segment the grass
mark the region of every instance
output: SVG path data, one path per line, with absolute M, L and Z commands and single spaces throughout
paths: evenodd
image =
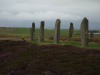
M 9 36 L 16 35 L 21 35 L 19 36 L 24 35 L 29 36 L 30 34 L 30 28 L 0 28 L 0 35 L 7 35 L 8 33 Z M 45 37 L 52 36 L 54 35 L 54 30 L 52 28 L 51 30 L 45 29 Z M 68 30 L 62 29 L 61 32 L 61 36 L 66 37 L 68 37 Z M 75 30 L 74 34 L 75 32 L 75 34 L 73 35 L 78 36 L 80 35 L 78 30 Z M 37 29 L 35 30 L 36 34 L 36 38 L 39 34 L 39 29 Z
M 20 39 L 23 38 L 28 41 L 30 40 L 30 28 L 0 28 L 0 37 L 15 37 Z M 45 29 L 45 42 L 43 43 L 39 43 L 42 44 L 46 44 L 44 45 L 48 44 L 52 44 L 53 43 L 53 39 L 52 40 L 49 38 L 53 38 L 54 35 L 54 30 L 53 29 L 49 30 L 50 29 Z M 64 41 L 62 41 L 61 39 L 60 44 L 72 45 L 80 47 L 80 43 L 81 42 L 72 40 L 70 41 L 66 40 Z M 68 38 L 68 30 L 67 29 L 65 30 L 66 29 L 61 29 L 60 35 L 61 33 L 61 38 L 64 39 Z M 95 42 L 90 42 L 89 47 L 90 48 L 100 48 L 100 44 Z M 38 40 L 40 32 L 39 29 L 37 29 L 35 30 L 36 36 L 35 35 L 36 39 L 35 43 L 37 43 L 38 45 L 39 41 Z M 79 38 L 80 36 L 80 31 L 78 30 L 74 30 L 73 37 L 74 38 Z M 94 36 L 97 37 L 99 40 L 100 36 L 100 35 L 96 35 L 98 36 Z
M 80 42 L 73 41 L 69 41 L 64 44 L 68 45 L 79 46 L 79 48 L 81 44 L 80 43 Z
M 88 48 L 96 48 L 100 49 L 100 43 L 90 42 L 92 43 L 90 43 Z

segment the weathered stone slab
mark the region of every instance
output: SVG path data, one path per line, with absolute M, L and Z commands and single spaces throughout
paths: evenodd
M 89 28 L 88 23 L 88 19 L 86 17 L 82 20 L 81 25 L 81 46 L 83 47 L 87 47 L 88 45 L 88 40 L 89 42 L 88 37 L 88 26 Z
M 60 23 L 61 23 L 60 19 L 57 19 L 55 25 L 55 31 L 54 38 L 54 42 L 55 44 L 59 43 L 60 39 Z
M 35 41 L 35 23 L 33 21 L 32 26 L 32 28 L 30 28 L 31 34 L 31 41 Z
M 43 21 L 41 21 L 40 28 L 40 42 L 44 42 L 44 28 L 45 22 Z
M 69 41 L 71 39 L 73 34 L 74 28 L 72 21 L 70 24 L 69 31 Z

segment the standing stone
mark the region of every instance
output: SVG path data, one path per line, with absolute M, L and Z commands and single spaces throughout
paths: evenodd
M 90 38 L 93 38 L 94 35 L 93 32 L 90 32 Z
M 56 44 L 58 44 L 60 39 L 60 23 L 61 23 L 60 19 L 57 19 L 55 25 L 55 29 L 54 42 Z
M 33 21 L 32 26 L 32 28 L 30 28 L 31 32 L 31 41 L 35 41 L 35 23 Z
M 71 38 L 72 38 L 74 27 L 73 28 L 73 23 L 71 21 L 69 31 L 69 41 L 70 39 Z
M 87 47 L 88 45 L 88 19 L 85 17 L 82 22 L 81 25 L 81 46 L 83 47 Z
M 40 28 L 40 42 L 44 42 L 44 25 L 45 25 L 44 21 L 41 21 Z

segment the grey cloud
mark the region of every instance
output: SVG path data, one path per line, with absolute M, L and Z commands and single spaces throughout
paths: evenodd
M 10 25 L 11 20 L 16 23 L 19 23 L 15 21 L 20 21 L 25 22 L 23 21 L 28 21 L 28 23 L 31 21 L 37 20 L 41 21 L 39 20 L 47 20 L 45 21 L 49 20 L 51 23 L 51 21 L 57 19 L 55 18 L 59 18 L 63 20 L 64 21 L 77 21 L 75 22 L 82 20 L 83 17 L 87 17 L 90 21 L 90 24 L 98 23 L 94 25 L 96 25 L 99 29 L 100 28 L 99 21 L 100 17 L 99 12 L 100 14 L 99 6 L 100 8 L 100 0 L 0 0 L 0 21 L 3 21 L 2 24 L 3 25 L 4 20 L 5 21 Z M 1 22 L 0 24 L 1 26 Z

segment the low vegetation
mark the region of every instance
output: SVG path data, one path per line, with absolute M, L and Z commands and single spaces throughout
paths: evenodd
M 19 40 L 23 40 L 23 39 L 29 42 L 30 42 L 30 35 L 31 31 L 30 33 L 30 28 L 0 28 L 0 39 L 8 39 L 12 40 L 10 39 Z M 80 47 L 81 46 L 80 43 L 80 30 L 74 30 L 73 36 L 69 41 L 68 36 L 69 33 L 67 32 L 70 31 L 66 29 L 62 29 L 60 33 L 61 34 L 60 38 L 61 36 L 60 43 L 58 44 L 68 45 L 72 45 Z M 40 35 L 39 30 L 40 29 L 36 29 L 35 31 L 35 35 L 36 41 L 30 43 L 42 44 L 46 44 L 44 45 L 49 44 L 53 44 L 54 42 L 53 43 L 54 38 L 53 40 L 54 34 L 54 30 L 52 29 L 45 29 L 45 33 L 44 31 L 45 35 L 44 34 L 45 38 L 45 42 L 43 43 L 41 43 L 38 41 L 39 37 L 39 33 Z M 100 35 L 95 35 L 94 37 L 90 39 L 89 44 L 89 48 L 100 48 L 100 38 L 99 40 L 100 36 Z

